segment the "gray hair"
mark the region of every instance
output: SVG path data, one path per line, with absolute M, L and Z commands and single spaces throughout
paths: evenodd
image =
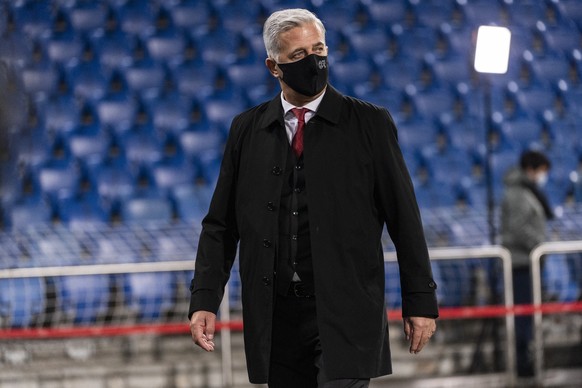
M 319 18 L 311 12 L 305 9 L 287 9 L 278 11 L 271 14 L 264 24 L 263 33 L 263 38 L 268 57 L 276 60 L 281 50 L 279 38 L 280 34 L 293 28 L 302 26 L 306 24 L 315 24 L 321 31 L 325 40 L 325 27 Z

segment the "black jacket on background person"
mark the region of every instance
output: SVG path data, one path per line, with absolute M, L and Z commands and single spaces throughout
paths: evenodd
M 370 378 L 391 373 L 390 353 L 385 302 L 385 276 L 381 235 L 385 223 L 397 250 L 401 281 L 403 316 L 437 317 L 436 285 L 433 280 L 420 216 L 411 181 L 398 145 L 395 125 L 387 110 L 341 94 L 329 85 L 317 112 L 306 125 L 304 135 L 304 159 L 317 315 L 321 343 L 331 378 Z M 217 313 L 239 242 L 245 346 L 249 376 L 251 383 L 266 383 L 268 377 L 278 235 L 278 210 L 289 143 L 285 130 L 281 97 L 277 96 L 269 102 L 257 106 L 235 117 L 230 130 L 218 181 L 208 214 L 204 219 L 197 253 L 189 316 L 199 309 Z

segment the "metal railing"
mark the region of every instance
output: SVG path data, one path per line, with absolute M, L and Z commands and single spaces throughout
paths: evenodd
M 542 293 L 541 270 L 541 259 L 544 255 L 551 254 L 556 254 L 577 253 L 582 252 L 582 241 L 564 241 L 560 242 L 553 242 L 543 243 L 534 248 L 530 254 L 530 266 L 532 281 L 532 296 L 534 311 L 534 368 L 536 379 L 538 383 L 542 381 L 544 364 L 543 359 L 544 351 L 543 337 L 542 318 Z

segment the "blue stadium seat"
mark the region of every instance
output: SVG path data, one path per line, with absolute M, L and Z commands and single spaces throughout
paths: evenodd
M 411 97 L 416 110 L 419 114 L 429 119 L 435 119 L 444 112 L 449 112 L 453 110 L 455 99 L 454 94 L 447 88 L 436 88 L 424 91 L 420 91 L 413 95 Z
M 69 10 L 69 16 L 72 28 L 80 34 L 87 36 L 99 35 L 103 33 L 103 27 L 105 24 L 107 16 L 107 9 L 103 4 L 87 2 L 78 2 Z
M 403 22 L 407 17 L 407 13 L 409 10 L 407 6 L 407 2 L 399 0 L 387 2 L 375 0 L 375 1 L 364 2 L 370 19 L 374 23 L 380 26 L 389 25 Z
M 544 33 L 547 44 L 549 49 L 557 53 L 563 54 L 580 47 L 580 40 L 582 39 L 582 35 L 578 28 L 574 25 L 560 25 L 560 27 L 547 29 Z
M 166 74 L 162 66 L 151 63 L 146 63 L 142 64 L 135 64 L 124 70 L 125 74 L 125 78 L 127 82 L 129 90 L 144 99 L 151 100 L 158 97 L 164 85 Z
M 157 62 L 174 66 L 181 62 L 186 46 L 186 40 L 183 35 L 177 33 L 173 34 L 156 34 L 148 38 L 146 42 L 147 49 L 152 59 Z
M 192 98 L 203 99 L 209 96 L 213 93 L 215 81 L 217 76 L 217 69 L 213 66 L 193 65 L 178 66 L 174 71 L 174 77 L 178 91 Z
M 246 104 L 241 99 L 237 98 L 226 99 L 218 98 L 212 98 L 205 101 L 204 106 L 205 113 L 210 123 L 216 125 L 225 130 L 229 128 L 233 118 L 247 108 Z
M 339 31 L 353 24 L 358 12 L 358 2 L 354 1 L 339 1 L 322 1 L 321 4 L 316 7 L 316 13 L 320 19 L 325 21 L 326 30 L 335 31 Z M 325 42 L 331 47 L 329 41 Z
M 422 60 L 426 54 L 430 53 L 436 48 L 437 35 L 433 29 L 429 28 L 414 28 L 414 34 L 398 25 L 392 26 L 392 33 L 395 39 L 397 46 L 397 55 L 403 60 L 409 63 Z M 458 36 L 459 32 L 450 35 L 452 41 L 452 36 Z M 463 42 L 464 46 L 468 45 L 469 40 Z
M 532 61 L 531 67 L 535 77 L 548 83 L 556 83 L 560 80 L 570 80 L 570 69 L 568 63 L 564 57 L 559 56 L 557 57 L 553 57 L 537 58 Z
M 35 96 L 45 97 L 55 92 L 58 80 L 58 73 L 52 65 L 48 64 L 35 65 L 33 64 L 22 69 L 22 78 L 25 91 Z
M 188 127 L 190 120 L 189 99 L 182 96 L 176 93 L 162 95 L 159 99 L 158 98 L 152 108 L 152 120 L 154 128 L 159 131 L 174 133 L 180 133 Z
M 209 154 L 213 155 L 222 153 L 222 149 L 224 142 L 224 135 L 217 130 L 208 130 L 204 131 L 200 130 L 198 131 L 186 131 L 181 134 L 179 140 L 182 149 L 187 157 L 188 157 L 192 160 L 196 160 L 199 158 L 204 157 L 204 154 Z
M 420 73 L 420 63 L 400 55 L 397 59 L 387 61 L 379 65 L 379 70 L 383 76 L 387 89 L 394 89 L 403 90 L 407 85 L 415 83 L 418 81 Z
M 55 284 L 60 310 L 64 315 L 65 321 L 77 325 L 92 325 L 103 319 L 108 309 L 108 305 L 110 300 L 109 287 L 109 275 L 83 275 L 81 276 L 65 276 L 55 279 Z
M 133 312 L 139 322 L 146 322 L 159 321 L 163 319 L 164 315 L 173 305 L 176 285 L 174 275 L 170 272 L 152 272 L 150 273 L 136 273 L 128 274 L 127 279 L 127 284 L 126 295 L 128 306 Z
M 119 17 L 121 29 L 130 36 L 139 36 L 144 37 L 153 34 L 155 30 L 155 22 L 154 5 L 146 2 L 135 0 L 130 0 L 121 7 L 119 9 Z
M 135 45 L 135 41 L 120 30 L 107 31 L 104 36 L 98 39 L 93 40 L 100 64 L 102 65 L 103 69 L 108 71 L 125 68 L 129 66 L 133 63 L 132 53 Z
M 174 25 L 178 28 L 188 31 L 194 32 L 197 30 L 206 26 L 211 18 L 211 13 L 210 8 L 207 3 L 196 0 L 187 0 L 175 5 L 170 8 L 170 14 Z
M 31 1 L 29 2 L 25 2 L 22 6 L 13 8 L 14 21 L 27 36 L 33 39 L 38 38 L 46 38 L 51 35 L 51 29 L 53 25 L 53 15 L 49 2 L 35 1 Z
M 351 47 L 352 51 L 356 52 L 361 59 L 370 59 L 377 55 L 381 54 L 389 49 L 389 39 L 388 34 L 383 28 L 375 28 L 359 31 L 357 30 L 346 32 L 348 41 Z
M 130 131 L 125 137 L 123 141 L 123 147 L 125 151 L 125 156 L 130 164 L 139 165 L 151 165 L 161 160 L 162 158 L 162 152 L 160 139 L 153 132 L 145 131 Z
M 444 23 L 448 23 L 451 19 L 453 10 L 452 2 L 419 2 L 412 7 L 416 20 L 419 27 L 430 27 L 428 28 L 436 29 Z
M 236 64 L 229 66 L 226 70 L 228 78 L 234 87 L 240 88 L 243 90 L 249 89 L 253 87 L 259 87 L 266 83 L 269 74 L 264 64 L 265 63 L 257 62 L 259 63 L 245 64 Z
M 519 27 L 528 28 L 532 28 L 537 22 L 546 18 L 546 6 L 544 2 L 538 1 L 514 1 L 508 4 L 507 8 L 510 15 L 511 22 Z
M 234 63 L 237 58 L 237 45 L 239 41 L 236 35 L 220 29 L 197 39 L 197 45 L 200 49 L 203 60 L 210 65 L 225 66 Z
M 222 27 L 227 31 L 236 33 L 240 33 L 245 30 L 254 28 L 259 19 L 260 4 L 256 2 L 246 2 L 240 3 L 229 4 L 220 9 L 219 17 Z
M 95 175 L 95 179 L 97 186 L 98 193 L 103 200 L 108 203 L 116 203 L 132 197 L 136 189 L 135 186 L 135 180 L 131 173 L 125 169 L 124 169 L 114 165 L 112 166 L 104 166 L 96 171 Z
M 136 197 L 125 200 L 121 205 L 121 216 L 124 221 L 131 224 L 145 224 L 149 222 L 171 222 L 172 214 L 171 204 L 165 198 L 153 196 L 154 197 Z
M 85 134 L 73 133 L 69 138 L 69 148 L 72 156 L 78 160 L 82 161 L 84 165 L 95 166 L 99 166 L 105 161 L 109 148 L 110 139 L 102 132 L 95 134 Z
M 137 110 L 136 102 L 127 94 L 123 95 L 107 96 L 97 103 L 97 111 L 100 123 L 105 126 L 112 128 L 117 132 L 122 132 L 127 130 L 131 127 Z
M 364 83 L 370 79 L 372 69 L 369 62 L 363 59 L 358 60 L 344 61 L 334 63 L 330 68 L 331 75 L 330 76 L 334 83 L 336 83 L 352 87 L 358 84 Z
M 163 193 L 169 194 L 171 190 L 179 186 L 186 185 L 193 185 L 197 176 L 197 172 L 194 164 L 188 162 L 184 163 L 162 163 L 155 165 L 152 169 L 153 178 L 157 188 Z
M 541 123 L 538 119 L 525 117 L 513 120 L 507 120 L 502 123 L 500 127 L 502 132 L 507 140 L 522 149 L 527 149 L 532 144 L 541 140 L 541 129 L 542 131 Z
M 102 227 L 107 224 L 109 220 L 109 216 L 106 210 L 101 205 L 102 200 L 95 194 L 92 193 L 79 198 L 70 199 L 59 203 L 59 216 L 61 220 L 73 230 L 79 230 L 92 229 L 96 227 Z
M 579 1 L 575 0 L 561 0 L 558 5 L 562 15 L 569 18 L 578 25 L 580 29 L 582 26 L 582 5 Z
M 8 279 L 0 279 L 0 317 L 3 322 L 3 326 L 13 328 L 27 328 L 33 326 L 36 320 L 43 311 L 46 303 L 45 296 L 45 284 L 43 279 L 39 278 L 10 278 Z
M 78 106 L 73 96 L 69 94 L 66 95 L 52 98 L 45 102 L 44 107 L 44 123 L 48 132 L 51 133 L 56 133 L 67 134 L 73 131 L 79 120 L 79 113 Z
M 31 202 L 27 201 L 22 201 L 11 206 L 10 210 L 10 223 L 12 228 L 17 230 L 22 229 L 32 228 L 36 226 L 50 224 L 52 217 L 52 208 L 44 201 L 39 199 Z
M 536 115 L 548 109 L 551 110 L 557 105 L 557 93 L 552 89 L 545 87 L 535 87 L 527 89 L 521 89 L 517 91 L 515 96 L 520 107 L 528 113 L 532 115 Z
M 47 47 L 47 53 L 52 62 L 58 65 L 68 67 L 73 67 L 77 65 L 83 49 L 82 41 L 74 35 L 70 36 L 54 37 L 47 41 L 46 45 Z
M 73 166 L 58 166 L 54 167 L 50 166 L 40 167 L 39 174 L 39 180 L 41 191 L 45 194 L 54 199 L 58 199 L 69 198 L 73 196 L 78 192 L 80 179 L 78 170 Z
M 176 206 L 177 215 L 182 221 L 199 223 L 207 213 L 208 209 L 208 204 L 203 195 L 201 195 L 201 187 L 196 188 L 192 185 L 182 186 L 184 185 L 175 187 L 172 191 L 172 198 Z
M 472 28 L 476 28 L 481 25 L 502 25 L 504 20 L 503 7 L 500 2 L 485 0 L 472 0 L 459 7 L 464 16 L 465 22 Z M 459 2 L 456 4 L 464 4 Z
M 556 254 L 546 255 L 542 271 L 542 287 L 545 300 L 560 302 L 571 302 L 576 301 L 580 293 L 579 287 L 569 267 L 566 255 Z
M 442 83 L 446 83 L 454 85 L 460 82 L 470 83 L 471 79 L 472 65 L 467 57 L 460 56 L 450 56 L 445 59 L 437 60 L 430 65 L 434 76 Z

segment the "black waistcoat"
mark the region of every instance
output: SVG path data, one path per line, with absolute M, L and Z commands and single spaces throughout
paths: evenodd
M 307 203 L 303 157 L 297 158 L 294 153 L 289 150 L 284 173 L 284 181 L 281 196 L 279 215 L 279 244 L 277 266 L 277 293 L 285 295 L 287 292 L 295 272 L 304 284 L 306 291 L 313 292 L 313 271 L 312 266 Z

